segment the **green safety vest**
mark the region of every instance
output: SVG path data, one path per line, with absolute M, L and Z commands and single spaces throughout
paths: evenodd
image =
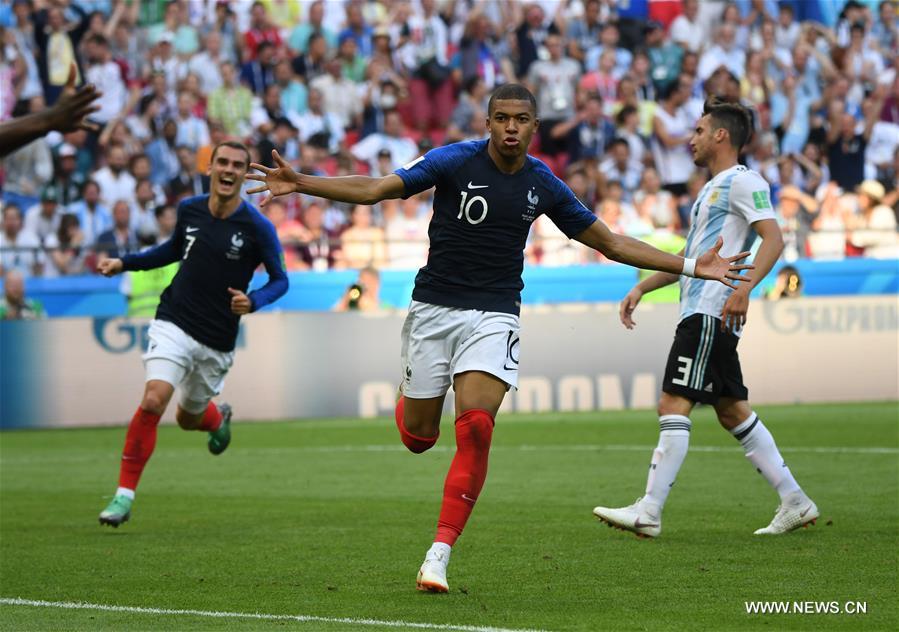
M 131 272 L 131 291 L 128 302 L 128 317 L 154 317 L 162 293 L 171 283 L 179 268 L 180 263 L 173 263 L 165 267 L 149 270 Z
M 679 235 L 659 230 L 640 239 L 660 250 L 673 254 L 679 253 L 685 246 L 687 240 Z M 652 303 L 678 303 L 680 299 L 679 283 L 675 283 L 646 294 L 641 300 Z M 655 271 L 640 270 L 639 277 L 641 281 L 655 273 Z

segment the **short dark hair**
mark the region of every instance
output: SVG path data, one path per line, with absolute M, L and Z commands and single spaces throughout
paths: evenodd
M 753 127 L 752 120 L 752 115 L 748 108 L 738 103 L 727 102 L 716 96 L 711 96 L 704 104 L 703 116 L 708 116 L 712 124 L 712 131 L 721 128 L 728 130 L 731 145 L 739 150 L 748 143 L 751 137 Z
M 619 146 L 623 146 L 630 150 L 630 145 L 627 140 L 621 137 L 615 137 L 609 144 L 606 151 L 610 151 Z
M 488 103 L 488 115 L 492 115 L 497 100 L 521 100 L 528 101 L 536 116 L 537 104 L 534 95 L 524 85 L 512 83 L 507 83 L 497 88 L 492 94 Z
M 210 160 L 214 160 L 217 152 L 220 147 L 228 147 L 243 151 L 246 155 L 246 160 L 248 168 L 251 161 L 249 149 L 242 142 L 231 140 L 226 140 L 216 145 L 212 153 Z

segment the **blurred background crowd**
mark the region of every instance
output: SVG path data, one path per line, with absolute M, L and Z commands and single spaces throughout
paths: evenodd
M 538 0 L 140 0 L 16 0 L 0 4 L 0 120 L 39 110 L 56 101 L 74 60 L 83 79 L 103 91 L 96 130 L 48 135 L 7 156 L 0 164 L 3 189 L 0 266 L 27 276 L 55 277 L 91 273 L 102 258 L 140 249 L 166 239 L 174 228 L 178 200 L 209 191 L 206 171 L 213 146 L 225 139 L 243 140 L 259 163 L 270 164 L 273 147 L 302 172 L 322 175 L 387 174 L 437 145 L 485 136 L 486 101 L 492 89 L 505 82 L 525 82 L 536 94 L 541 126 L 530 151 L 567 182 L 577 196 L 613 229 L 675 252 L 683 246 L 692 204 L 709 175 L 693 165 L 687 143 L 705 98 L 713 93 L 753 106 L 756 132 L 742 159 L 767 179 L 787 238 L 784 258 L 899 257 L 897 230 L 899 147 L 899 15 L 896 1 L 788 0 Z M 288 270 L 416 268 L 426 263 L 431 191 L 403 200 L 386 201 L 373 207 L 344 205 L 301 195 L 277 200 L 264 208 L 283 242 Z M 544 218 L 536 221 L 526 254 L 529 264 L 555 266 L 597 261 L 595 253 L 566 239 Z

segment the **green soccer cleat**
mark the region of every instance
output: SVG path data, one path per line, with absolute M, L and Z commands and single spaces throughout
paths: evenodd
M 99 523 L 102 525 L 108 525 L 116 528 L 120 525 L 129 520 L 130 516 L 133 499 L 117 494 L 103 511 L 99 514 Z
M 222 403 L 218 408 L 222 416 L 222 421 L 220 426 L 217 430 L 209 432 L 208 445 L 209 452 L 215 455 L 220 455 L 226 450 L 230 443 L 231 437 L 230 423 L 232 415 L 232 409 L 230 405 L 226 403 Z

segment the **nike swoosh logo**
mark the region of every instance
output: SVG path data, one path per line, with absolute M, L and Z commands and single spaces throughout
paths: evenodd
M 638 518 L 634 523 L 634 528 L 652 528 L 660 526 L 657 524 L 653 524 L 641 523 Z
M 469 502 L 474 503 L 476 502 L 476 499 L 470 497 L 466 494 L 462 494 L 461 498 Z
M 195 232 L 196 231 L 200 229 L 197 227 L 187 227 L 186 230 L 187 233 Z
M 488 185 L 474 185 L 470 180 L 468 184 L 468 189 L 476 189 L 487 188 L 490 186 Z
M 805 515 L 810 511 L 811 507 L 811 505 L 807 506 L 801 513 L 800 511 L 800 518 L 804 518 Z

